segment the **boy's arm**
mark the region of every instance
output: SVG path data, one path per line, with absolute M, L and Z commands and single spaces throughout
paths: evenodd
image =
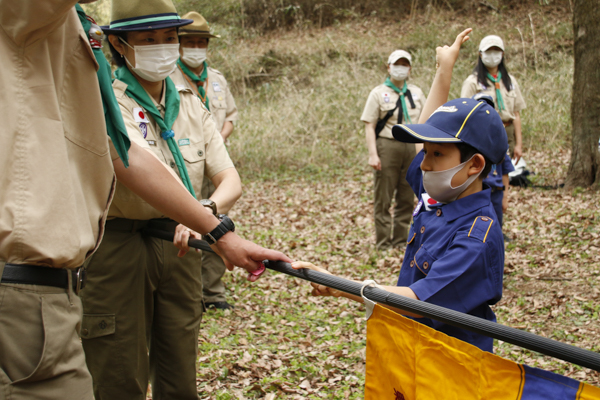
M 430 92 L 420 117 L 419 123 L 425 123 L 434 111 L 440 106 L 447 102 L 449 94 L 453 68 L 458 57 L 460 48 L 462 44 L 469 40 L 468 34 L 473 30 L 470 27 L 459 34 L 452 46 L 436 47 L 436 58 L 437 68 Z
M 315 296 L 323 296 L 344 297 L 359 303 L 364 303 L 363 298 L 360 296 L 353 295 L 345 292 L 336 290 L 316 283 L 310 283 L 313 288 L 311 293 Z M 380 289 L 417 300 L 419 299 L 409 287 L 387 286 L 379 286 Z M 300 269 L 305 268 L 332 275 L 330 272 L 325 269 L 308 262 L 295 262 L 291 264 L 294 269 Z M 400 309 L 382 304 L 382 306 L 401 314 L 408 316 L 420 318 L 420 316 Z M 359 281 L 355 281 L 353 282 L 363 283 Z

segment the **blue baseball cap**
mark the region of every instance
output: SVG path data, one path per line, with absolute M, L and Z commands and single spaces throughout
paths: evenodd
M 499 114 L 487 102 L 466 98 L 460 98 L 448 102 L 437 109 L 424 124 L 397 124 L 392 129 L 392 134 L 396 140 L 409 143 L 421 143 L 425 142 L 438 143 L 464 143 L 471 146 L 495 164 L 499 163 L 503 160 L 508 148 L 507 134 Z

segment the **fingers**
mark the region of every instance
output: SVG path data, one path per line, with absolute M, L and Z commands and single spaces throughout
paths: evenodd
M 284 254 L 278 251 L 267 249 L 261 248 L 263 251 L 257 256 L 252 255 L 252 259 L 258 261 L 266 260 L 277 261 L 281 261 L 291 263 L 294 261 Z
M 463 31 L 457 35 L 455 42 L 454 41 L 453 47 L 460 47 L 464 43 L 469 40 L 470 37 L 467 35 L 472 32 L 472 28 L 468 28 Z
M 305 269 L 318 270 L 316 266 L 313 264 L 309 262 L 296 261 L 296 262 L 291 263 L 292 268 L 297 269 Z

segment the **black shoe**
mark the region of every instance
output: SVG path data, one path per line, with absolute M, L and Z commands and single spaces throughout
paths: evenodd
M 209 309 L 218 309 L 223 310 L 234 309 L 234 306 L 230 304 L 225 301 L 219 301 L 217 302 L 213 302 L 205 303 L 206 308 Z

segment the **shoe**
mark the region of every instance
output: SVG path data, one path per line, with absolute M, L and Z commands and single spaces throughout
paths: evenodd
M 225 301 L 217 301 L 219 302 L 215 302 L 205 303 L 206 310 L 207 309 L 214 309 L 225 310 L 234 309 L 235 307 Z

